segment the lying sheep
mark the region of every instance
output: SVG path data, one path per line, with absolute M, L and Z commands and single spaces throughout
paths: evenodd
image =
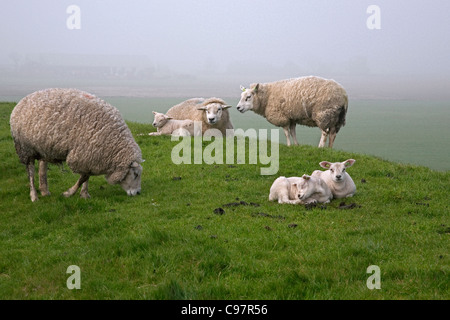
M 298 144 L 295 130 L 296 124 L 306 125 L 312 127 L 319 127 L 322 132 L 319 147 L 324 147 L 328 136 L 329 136 L 329 147 L 332 147 L 337 134 L 341 127 L 345 125 L 345 120 L 348 107 L 348 98 L 346 92 L 343 87 L 333 80 L 329 80 L 318 77 L 310 76 L 263 84 L 252 84 L 249 90 L 241 86 L 242 93 L 240 101 L 237 106 L 238 111 L 242 113 L 251 110 L 258 114 L 263 116 L 271 123 L 276 126 L 282 127 L 286 136 L 288 146 L 291 145 L 290 136 L 292 137 L 294 144 Z
M 74 89 L 47 89 L 30 94 L 22 99 L 13 110 L 10 119 L 11 131 L 17 153 L 21 162 L 26 165 L 30 184 L 30 197 L 33 202 L 39 199 L 34 183 L 34 172 L 35 160 L 39 160 L 39 175 L 40 189 L 42 196 L 49 195 L 47 180 L 47 163 L 62 163 L 64 160 L 73 172 L 80 174 L 80 178 L 75 185 L 62 194 L 67 197 L 72 196 L 81 187 L 80 197 L 89 199 L 88 186 L 88 178 L 93 175 L 104 175 L 110 184 L 120 184 L 127 194 L 133 196 L 140 193 L 141 189 L 142 158 L 140 149 L 118 110 L 104 101 L 88 93 Z
M 154 117 L 153 126 L 157 128 L 157 132 L 153 132 L 148 134 L 153 136 L 160 135 L 173 135 L 186 136 L 188 135 L 193 136 L 197 136 L 201 134 L 195 130 L 194 121 L 190 120 L 174 120 L 170 117 L 164 114 L 153 111 Z
M 181 120 L 189 119 L 195 121 L 201 121 L 202 127 L 202 134 L 203 136 L 208 129 L 218 129 L 223 136 L 228 135 L 232 135 L 233 129 L 228 110 L 226 110 L 232 106 L 227 105 L 222 99 L 214 98 L 205 99 L 201 98 L 193 98 L 185 101 L 173 107 L 167 111 L 166 115 L 174 119 Z
M 334 198 L 341 198 L 352 197 L 356 192 L 356 186 L 351 177 L 345 170 L 350 167 L 354 164 L 356 160 L 352 159 L 347 160 L 342 162 L 331 163 L 327 161 L 322 161 L 319 165 L 324 168 L 329 170 L 323 171 L 317 170 L 312 173 L 312 177 L 321 178 L 330 188 Z
M 276 179 L 270 189 L 269 201 L 273 201 L 278 200 L 278 203 L 301 204 L 307 204 L 320 202 L 321 203 L 327 203 L 331 201 L 332 197 L 331 191 L 324 181 L 319 178 L 312 177 L 304 174 L 301 178 L 297 177 L 293 177 L 287 178 L 283 176 Z

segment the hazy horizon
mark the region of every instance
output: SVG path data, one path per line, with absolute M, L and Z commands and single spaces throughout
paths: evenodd
M 75 86 L 113 95 L 158 95 L 214 94 L 221 95 L 238 94 L 238 84 L 247 85 L 251 82 L 264 82 L 313 74 L 334 79 L 343 84 L 355 98 L 450 99 L 450 26 L 447 15 L 450 10 L 450 1 L 362 1 L 354 0 L 332 1 L 248 1 L 205 1 L 86 1 L 32 1 L 19 0 L 12 2 L 2 1 L 0 13 L 0 39 L 3 49 L 0 53 L 0 73 L 5 75 L 0 81 L 0 96 L 16 95 L 45 86 Z M 366 24 L 373 19 L 375 12 L 366 10 L 372 5 L 379 7 L 379 29 L 372 29 Z M 68 10 L 71 5 L 77 6 L 79 13 Z M 139 87 L 136 91 L 124 89 Z

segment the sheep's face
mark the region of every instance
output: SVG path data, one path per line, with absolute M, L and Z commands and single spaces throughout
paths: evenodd
M 317 180 L 308 175 L 303 175 L 301 181 L 297 184 L 298 192 L 298 199 L 303 200 L 305 200 L 312 196 L 316 191 L 316 187 Z
M 136 162 L 133 162 L 130 166 L 127 173 L 126 173 L 125 177 L 120 183 L 120 184 L 125 191 L 126 191 L 129 196 L 135 196 L 136 194 L 140 194 L 141 190 L 141 182 L 142 166 Z
M 258 90 L 259 86 L 259 84 L 250 89 L 246 89 L 245 87 L 241 86 L 242 93 L 241 94 L 241 98 L 237 106 L 237 110 L 241 112 L 242 113 L 244 113 L 249 110 L 253 110 L 254 106 L 254 104 L 255 96 Z
M 327 161 L 324 161 L 320 162 L 320 166 L 326 169 L 329 169 L 330 174 L 333 181 L 338 183 L 344 181 L 347 174 L 346 173 L 346 169 L 351 166 L 355 163 L 355 159 L 348 159 L 347 161 L 341 162 L 331 163 Z
M 173 118 L 167 116 L 164 114 L 156 112 L 153 112 L 154 116 L 154 120 L 152 124 L 154 127 L 159 128 L 163 127 L 167 122 L 169 120 Z
M 232 106 L 227 106 L 220 104 L 216 103 L 214 103 L 206 106 L 200 107 L 199 106 L 198 110 L 204 110 L 206 119 L 209 124 L 213 125 L 217 123 L 221 120 L 223 112 L 223 110 L 227 109 Z

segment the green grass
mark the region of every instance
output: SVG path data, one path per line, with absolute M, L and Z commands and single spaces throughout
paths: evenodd
M 231 165 L 174 165 L 171 160 L 171 149 L 177 144 L 168 137 L 137 136 L 152 130 L 147 124 L 128 123 L 145 157 L 141 196 L 131 198 L 117 185 L 108 185 L 103 177 L 91 177 L 90 182 L 91 199 L 85 200 L 76 195 L 67 199 L 60 195 L 79 178 L 66 168 L 50 165 L 49 174 L 50 197 L 41 197 L 37 203 L 30 202 L 27 175 L 16 155 L 9 129 L 9 117 L 14 103 L 1 103 L 0 111 L 0 299 L 449 299 L 449 238 L 450 228 L 448 191 L 450 187 L 450 172 L 436 172 L 424 167 L 397 164 L 370 156 L 308 146 L 288 147 L 280 144 L 280 169 L 276 176 L 263 176 L 259 174 L 260 165 L 239 164 Z M 320 160 L 341 161 L 352 157 L 358 161 L 349 171 L 357 186 L 357 194 L 346 202 L 361 206 L 346 210 L 339 209 L 340 200 L 333 200 L 331 204 L 308 209 L 303 206 L 281 205 L 267 201 L 270 186 L 278 175 L 297 176 L 317 169 Z M 81 290 L 70 290 L 66 287 L 67 269 L 72 264 L 81 268 Z M 366 285 L 369 265 L 378 265 L 381 270 L 381 290 L 369 290 Z M 240 200 L 253 205 L 223 206 Z M 214 212 L 219 207 L 226 212 L 221 215 Z

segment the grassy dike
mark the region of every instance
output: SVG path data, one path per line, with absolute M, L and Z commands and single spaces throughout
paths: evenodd
M 170 137 L 151 137 L 139 134 L 153 130 L 148 124 L 128 123 L 145 157 L 141 196 L 130 198 L 118 185 L 110 186 L 103 177 L 90 177 L 90 200 L 81 199 L 78 195 L 68 199 L 60 195 L 79 178 L 66 167 L 50 165 L 48 176 L 51 195 L 34 203 L 30 202 L 27 175 L 15 152 L 9 128 L 9 117 L 15 103 L 0 103 L 0 299 L 449 299 L 449 240 L 450 226 L 448 191 L 450 187 L 450 172 L 436 172 L 424 167 L 397 164 L 369 156 L 307 146 L 291 147 L 279 146 L 280 161 L 278 174 L 274 176 L 260 176 L 261 164 L 172 164 L 171 151 L 179 142 L 171 141 Z M 333 201 L 327 205 L 308 208 L 304 206 L 280 205 L 268 201 L 269 189 L 276 176 L 297 176 L 319 169 L 318 163 L 323 160 L 342 161 L 349 158 L 356 158 L 356 163 L 349 171 L 358 188 L 354 198 Z M 71 264 L 80 267 L 81 289 L 68 290 L 66 280 L 72 275 L 65 272 Z M 370 265 L 379 265 L 381 289 L 369 290 L 366 283 L 371 274 L 366 271 Z M 202 142 L 205 147 L 212 142 Z

